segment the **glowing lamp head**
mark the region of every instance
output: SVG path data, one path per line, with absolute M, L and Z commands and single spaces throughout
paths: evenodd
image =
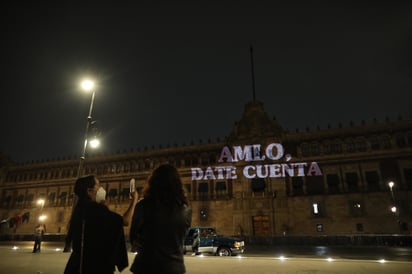
M 86 79 L 87 80 L 83 80 L 81 84 L 82 89 L 88 91 L 92 90 L 94 87 L 94 82 L 90 80 Z
M 90 140 L 90 145 L 92 148 L 96 148 L 100 146 L 100 142 L 99 140 L 95 138 L 95 139 Z
M 44 215 L 40 215 L 42 216 L 38 216 L 40 217 L 38 218 L 40 222 L 42 222 L 48 217 Z
M 388 184 L 388 186 L 392 189 L 394 186 L 394 182 L 392 181 L 391 180 Z

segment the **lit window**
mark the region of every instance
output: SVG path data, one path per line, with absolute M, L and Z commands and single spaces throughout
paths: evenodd
M 319 205 L 317 203 L 313 203 L 312 205 L 313 209 L 313 214 L 318 215 L 319 213 Z

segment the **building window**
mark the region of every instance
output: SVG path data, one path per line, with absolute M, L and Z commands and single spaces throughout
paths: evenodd
M 379 140 L 377 137 L 378 136 L 373 136 L 369 138 L 370 145 L 372 150 L 378 150 L 380 149 L 380 145 Z
M 262 178 L 255 178 L 251 180 L 251 188 L 253 192 L 263 192 L 265 190 L 266 186 L 265 180 Z
M 227 197 L 226 196 L 227 192 L 226 183 L 227 182 L 221 181 L 217 182 L 216 181 L 215 189 L 217 198 Z
M 64 205 L 66 200 L 67 194 L 67 192 L 61 192 L 59 198 L 60 202 L 59 200 L 59 205 L 62 206 Z
M 185 190 L 187 193 L 191 193 L 191 184 L 184 184 Z
M 198 160 L 197 156 L 193 158 L 192 161 L 192 165 L 196 166 L 199 165 L 199 158 Z
M 48 200 L 47 198 L 48 202 L 54 202 L 56 194 L 57 193 L 53 192 L 48 195 Z
M 308 176 L 306 179 L 306 193 L 312 195 L 320 194 L 324 194 L 325 192 L 324 181 L 323 176 Z
M 216 162 L 216 155 L 211 155 L 210 154 L 209 159 L 210 164 L 215 164 Z
M 123 201 L 129 198 L 130 189 L 128 186 L 127 188 L 123 188 L 121 192 L 121 200 Z
M 331 154 L 332 152 L 332 144 L 328 141 L 326 141 L 323 146 L 324 150 L 324 153 L 327 154 Z
M 361 223 L 357 223 L 356 226 L 356 230 L 359 232 L 363 232 L 364 230 L 363 224 Z
M 24 196 L 25 195 L 21 194 L 17 196 L 16 201 L 17 205 L 21 205 L 24 200 Z
M 305 143 L 301 144 L 301 146 L 302 156 L 305 157 L 310 156 L 310 148 L 309 144 Z
M 114 199 L 118 194 L 118 193 L 117 189 L 112 188 L 112 189 L 109 190 L 108 196 L 110 201 Z
M 348 188 L 348 192 L 357 192 L 358 190 L 358 174 L 354 172 L 347 172 L 349 173 L 345 173 L 347 188 Z
M 399 133 L 400 134 L 396 134 L 395 139 L 396 145 L 400 148 L 402 148 L 406 146 L 406 142 L 405 137 L 403 134 Z
M 320 155 L 320 151 L 319 146 L 317 143 L 312 143 L 311 146 L 311 154 L 315 156 Z
M 331 145 L 331 149 L 332 153 L 337 154 L 343 153 L 342 152 L 342 144 L 340 140 L 335 140 Z
M 202 200 L 204 200 L 208 198 L 209 188 L 209 184 L 206 182 L 201 182 L 198 184 L 198 188 L 199 198 Z
M 412 146 L 412 132 L 408 132 L 407 135 L 407 140 L 408 146 Z
M 365 176 L 369 191 L 378 191 L 379 189 L 379 174 L 375 171 L 367 171 L 366 173 L 365 171 Z
M 323 232 L 324 228 L 323 230 L 323 224 L 316 224 L 316 231 L 319 232 Z
M 350 153 L 355 152 L 356 150 L 355 143 L 353 139 L 351 138 L 350 138 L 345 141 L 346 147 L 346 151 Z
M 328 174 L 327 177 L 328 191 L 330 194 L 339 193 L 339 182 L 340 184 L 339 176 L 336 174 Z
M 365 152 L 367 149 L 367 144 L 364 138 L 357 138 L 355 142 L 355 145 L 356 151 L 363 152 Z
M 303 187 L 303 178 L 301 177 L 293 177 L 291 178 L 292 180 L 293 194 L 296 195 L 302 195 L 304 194 Z
M 384 149 L 390 149 L 392 146 L 390 136 L 386 135 L 382 135 L 380 138 L 381 146 Z
M 189 158 L 187 158 L 183 161 L 185 161 L 185 166 L 187 167 L 191 166 L 191 159 Z
M 412 168 L 406 168 L 403 170 L 405 182 L 408 189 L 412 189 Z

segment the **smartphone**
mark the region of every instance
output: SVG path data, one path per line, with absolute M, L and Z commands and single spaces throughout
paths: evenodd
M 133 177 L 130 181 L 129 190 L 130 195 L 129 193 L 130 200 L 132 197 L 130 194 L 136 191 L 135 183 L 135 179 Z

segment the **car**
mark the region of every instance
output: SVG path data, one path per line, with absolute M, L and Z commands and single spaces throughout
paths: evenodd
M 191 252 L 197 255 L 203 253 L 207 253 L 219 256 L 228 256 L 240 254 L 244 253 L 245 247 L 244 241 L 238 238 L 218 235 L 215 228 L 211 227 L 192 227 L 188 229 L 184 243 L 184 253 Z

